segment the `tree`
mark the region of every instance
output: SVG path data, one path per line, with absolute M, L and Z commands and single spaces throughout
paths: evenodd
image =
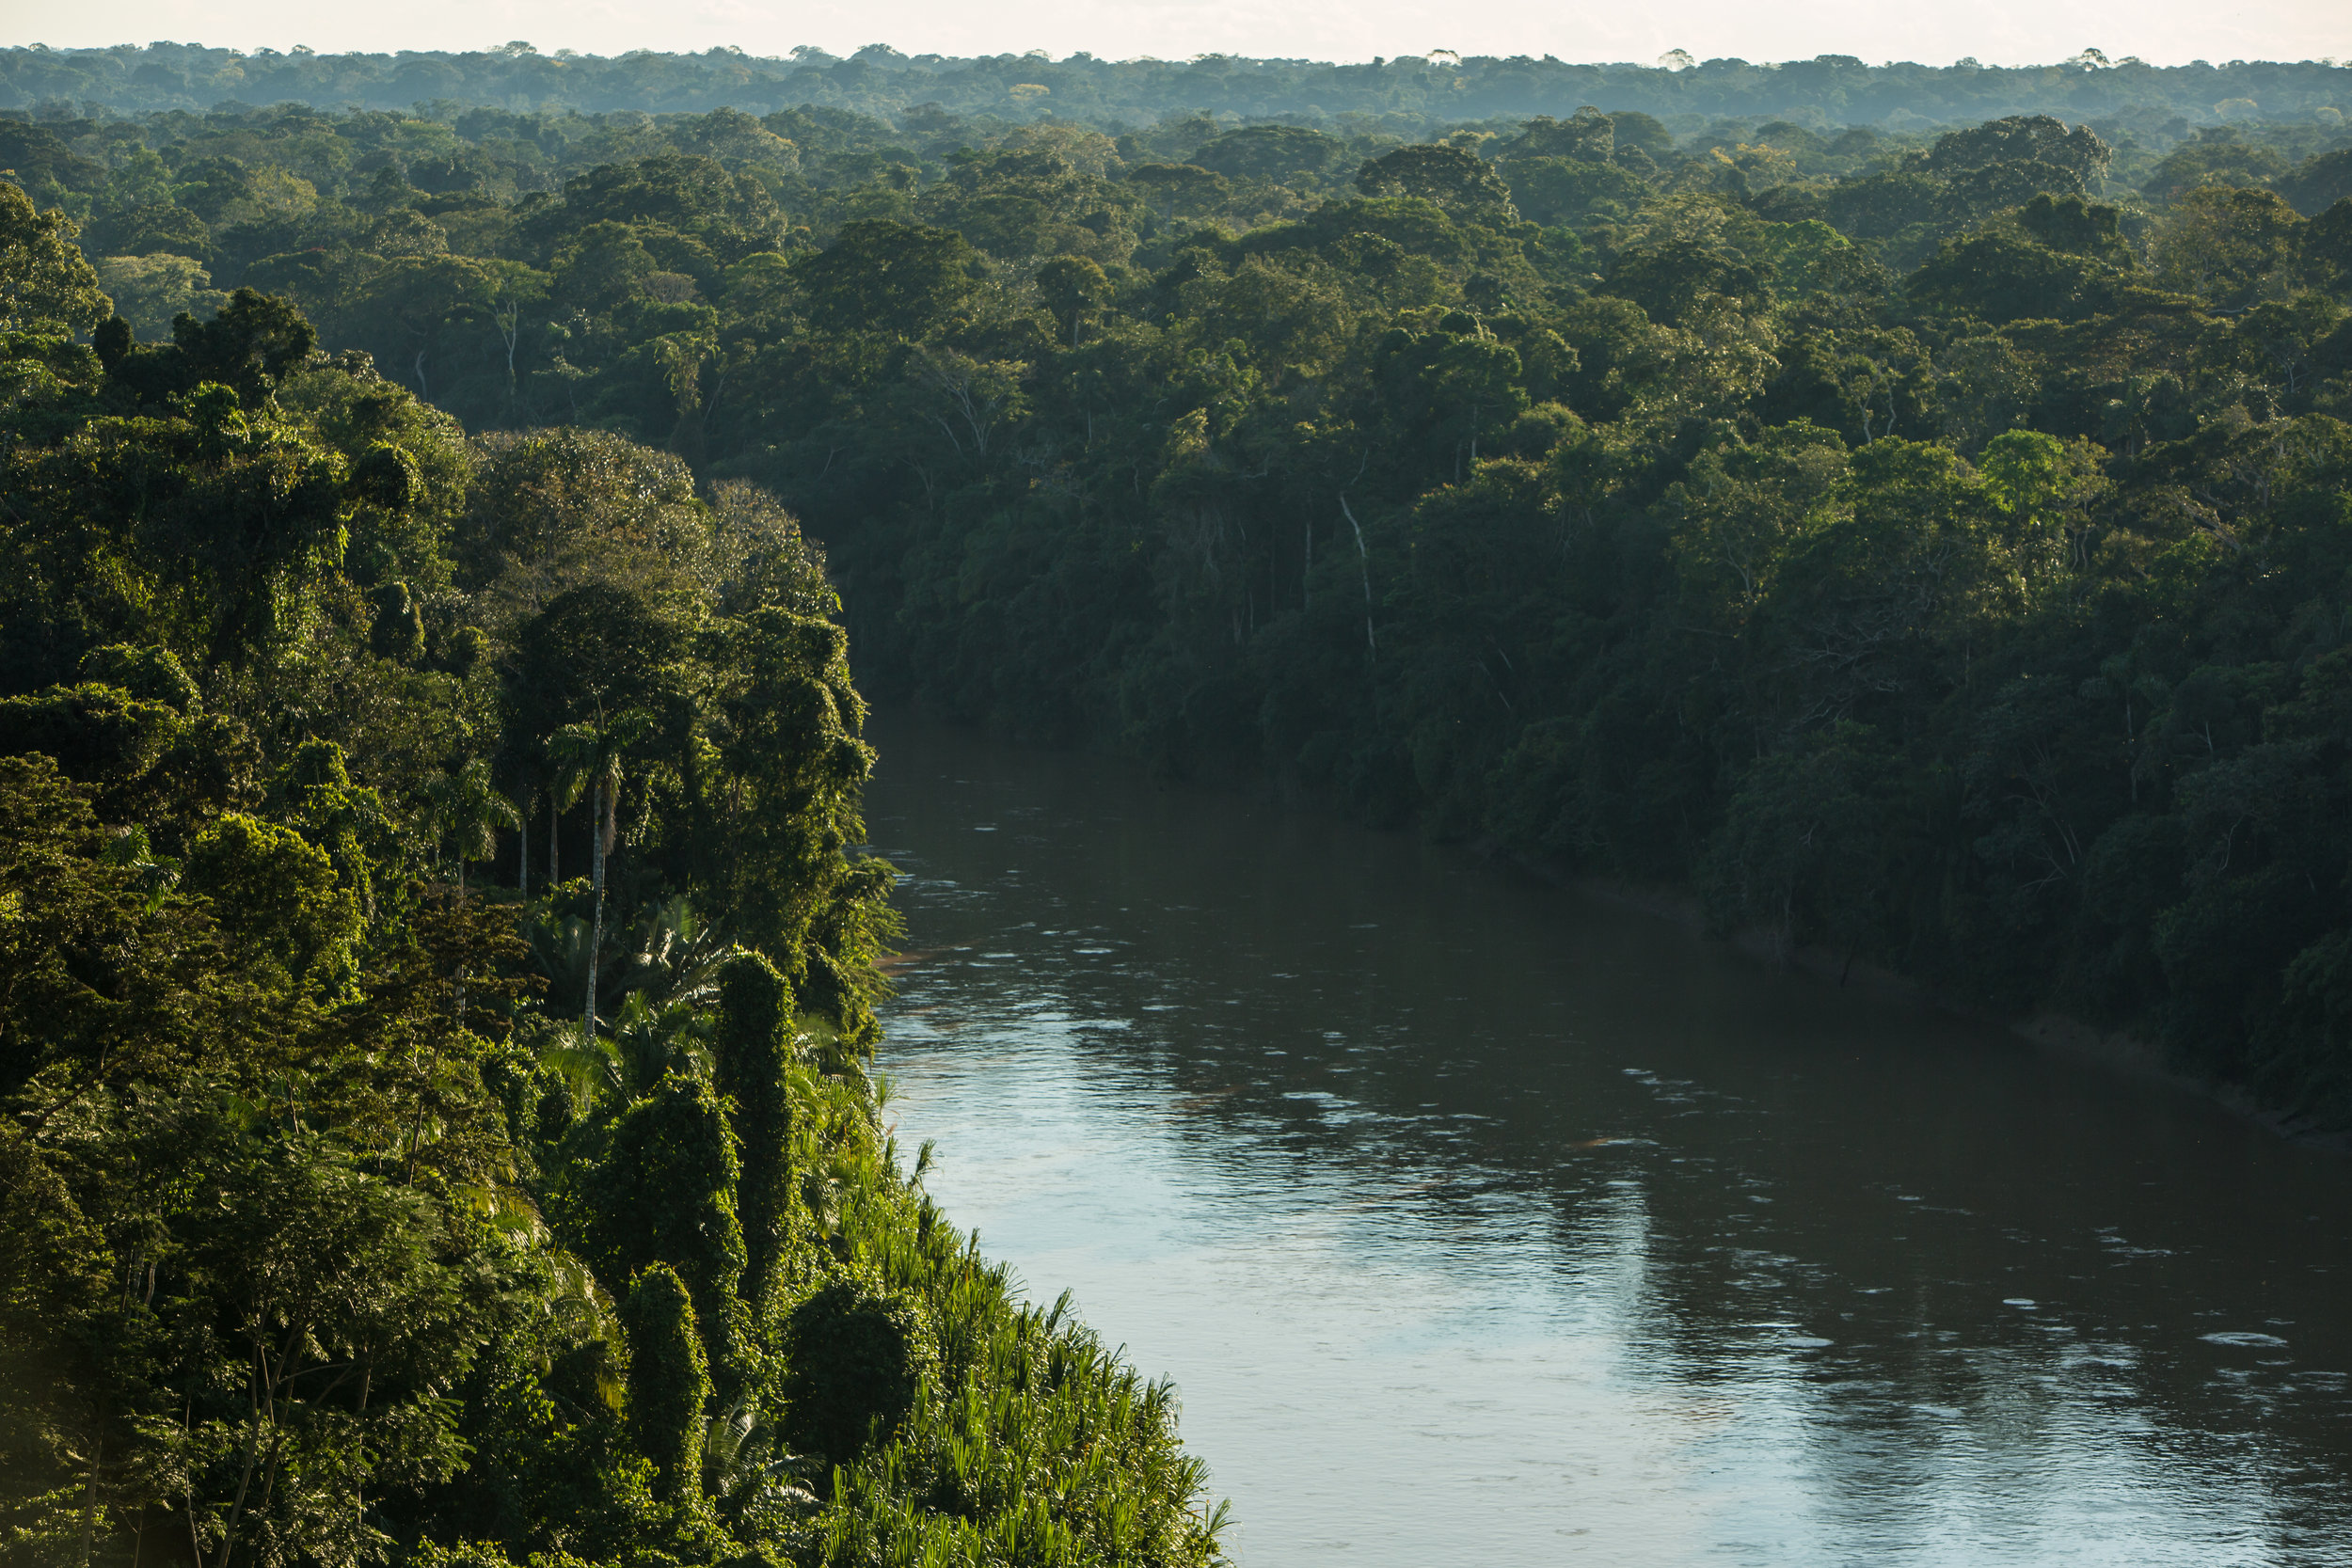
M 41 331 L 72 335 L 90 331 L 114 312 L 112 305 L 101 291 L 98 276 L 74 244 L 79 227 L 62 211 L 37 212 L 30 198 L 15 183 L 0 181 L 0 331 Z
M 874 755 L 858 736 L 866 710 L 848 679 L 846 634 L 838 626 L 768 608 L 745 617 L 729 632 L 717 742 L 731 805 L 714 825 L 723 860 L 713 869 L 732 919 L 764 951 L 796 956 L 805 970 L 791 975 L 803 1011 L 825 1016 L 851 1038 L 871 1031 L 866 969 L 888 921 L 882 911 L 888 874 L 885 862 L 847 862 L 841 850 L 863 837 L 855 804 L 859 788 L 870 774 Z
M 258 411 L 287 375 L 307 359 L 318 341 L 314 327 L 291 302 L 240 287 L 211 321 L 200 322 L 189 315 L 176 318 L 172 325 L 174 378 L 181 387 L 195 388 L 210 381 L 231 388 L 246 410 Z
M 53 687 L 26 696 L 0 698 L 0 753 L 40 753 L 54 760 L 68 777 L 99 789 L 111 816 L 137 801 L 150 776 L 183 740 L 189 728 L 186 717 L 166 703 L 144 700 L 114 685 L 90 683 L 71 687 Z
M 1862 725 L 1839 724 L 1763 757 L 1748 771 L 1708 849 L 1702 876 L 1711 918 L 1725 929 L 1755 920 L 1766 923 L 1784 953 L 1795 942 L 1821 937 L 1851 953 L 1875 934 L 1878 897 L 1885 883 L 1881 872 L 1882 760 L 1870 754 L 1871 731 Z
M 782 1258 L 791 1195 L 791 1108 L 786 1075 L 791 1058 L 792 998 L 788 982 L 762 954 L 745 952 L 730 959 L 720 973 L 718 1022 L 713 1039 L 717 1085 L 733 1105 L 733 1126 L 739 1141 L 741 1163 L 738 1210 L 746 1243 L 747 1304 L 757 1320 L 770 1301 Z
M 230 1568 L 240 1550 L 267 1562 L 296 1544 L 328 1562 L 357 1563 L 385 1544 L 367 1523 L 364 1481 L 376 1465 L 428 1478 L 447 1475 L 460 1460 L 450 1408 L 433 1390 L 463 1370 L 481 1337 L 480 1318 L 468 1311 L 460 1274 L 437 1257 L 444 1245 L 437 1218 L 419 1196 L 365 1173 L 321 1139 L 301 1136 L 220 1151 L 200 1177 L 189 1243 L 187 1335 L 190 1465 L 182 1512 L 201 1568 Z
M 592 588 L 617 594 L 679 558 L 691 558 L 705 531 L 695 500 L 693 473 L 683 461 L 604 431 L 563 427 L 491 437 L 480 443 L 481 463 L 468 490 L 466 525 L 454 544 L 462 583 L 470 588 L 495 586 L 501 596 L 519 599 L 524 615 L 553 610 L 566 592 Z
M 914 1302 L 877 1289 L 871 1281 L 852 1276 L 832 1279 L 793 1309 L 787 1338 L 787 1431 L 793 1446 L 840 1466 L 871 1447 L 888 1443 L 912 1414 L 926 1379 L 936 1367 L 937 1352 L 930 1328 Z
M 1302 175 L 1318 176 L 1337 165 L 1345 154 L 1345 145 L 1334 137 L 1299 126 L 1267 124 L 1248 126 L 1217 136 L 1195 150 L 1187 162 L 1230 179 L 1285 182 Z
M 2169 287 L 2203 296 L 2217 305 L 2237 306 L 2251 302 L 2267 281 L 2280 277 L 2296 259 L 2304 223 L 2297 214 L 2274 192 L 2205 184 L 2180 196 L 2156 245 L 2155 270 L 2158 280 Z
M 2014 523 L 2017 532 L 2012 546 L 2036 578 L 2045 578 L 2061 563 L 2078 568 L 2089 565 L 2086 549 L 2090 510 L 2111 487 L 2102 471 L 2104 453 L 2085 437 L 2069 444 L 2041 432 L 2015 429 L 1989 441 L 1978 461 L 1991 500 Z
M 2352 293 L 2352 196 L 2337 201 L 2307 224 L 2303 237 L 2304 262 L 2315 280 L 2340 293 Z
M 457 862 L 459 896 L 465 895 L 465 866 L 469 861 L 487 861 L 495 856 L 498 832 L 519 830 L 522 819 L 514 804 L 494 787 L 488 760 L 475 757 L 455 770 L 427 782 L 426 794 L 437 842 L 451 846 Z
M 190 848 L 183 876 L 185 889 L 209 900 L 229 949 L 277 990 L 326 998 L 341 995 L 357 973 L 356 950 L 365 925 L 358 896 L 340 881 L 330 857 L 292 830 L 232 812 L 204 832 Z
M 2012 116 L 1940 136 L 1923 161 L 1927 170 L 1946 178 L 1995 164 L 2024 159 L 2043 162 L 2064 167 L 2085 186 L 2092 186 L 2103 178 L 2113 158 L 2113 150 L 2087 125 L 2069 126 L 2049 115 Z
M 1506 419 L 1527 406 L 1528 397 L 1520 383 L 1524 372 L 1518 354 L 1512 347 L 1485 335 L 1452 338 L 1439 349 L 1425 374 L 1433 403 L 1454 411 L 1453 420 L 1465 436 L 1466 455 L 1472 464 L 1477 460 L 1479 434 L 1489 423 Z M 1461 465 L 1457 448 L 1456 478 L 1460 478 Z
M 1556 158 L 1605 165 L 1615 151 L 1616 129 L 1611 117 L 1587 104 L 1579 108 L 1566 122 L 1549 116 L 1538 116 L 1527 121 L 1518 137 L 1502 147 L 1501 158 L 1505 161 Z
M 1127 182 L 1150 193 L 1155 193 L 1166 205 L 1166 222 L 1173 224 L 1181 208 L 1204 206 L 1221 196 L 1230 187 L 1223 175 L 1191 163 L 1146 163 L 1129 167 L 1124 176 Z
M 469 860 L 490 861 L 495 855 L 499 830 L 515 831 L 522 827 L 522 818 L 514 804 L 494 787 L 488 760 L 474 757 L 458 769 L 428 781 L 424 791 L 434 822 L 436 846 L 451 846 L 457 863 L 457 894 L 461 902 L 465 896 L 465 866 Z M 456 1011 L 462 1019 L 466 1011 L 466 976 L 462 969 L 457 972 Z
M 795 262 L 792 272 L 806 292 L 811 321 L 832 331 L 884 331 L 914 339 L 926 338 L 946 323 L 971 292 L 972 248 L 961 235 L 946 230 L 882 220 L 859 220 L 844 225 L 832 246 Z
M 692 1294 L 709 1364 L 735 1375 L 739 1370 L 734 1348 L 746 1251 L 737 1206 L 741 1173 L 737 1143 L 721 1097 L 705 1083 L 672 1069 L 644 1096 L 620 1111 L 596 1141 L 594 1158 L 577 1168 L 568 1200 L 580 1214 L 583 1249 L 603 1280 L 633 1280 L 657 1263 L 674 1269 Z
M 1630 210 L 1650 194 L 1650 188 L 1637 177 L 1611 164 L 1565 157 L 1534 157 L 1515 160 L 1502 166 L 1517 210 L 1531 221 L 1549 225 L 1566 225 L 1582 218 L 1611 202 Z
M 706 1410 L 712 1390 L 692 1297 L 686 1284 L 667 1263 L 655 1262 L 636 1274 L 621 1311 L 630 1353 L 628 1379 L 628 1428 L 638 1450 L 654 1463 L 658 1478 L 657 1495 L 668 1502 L 700 1497 Z
M 1509 190 L 1491 166 L 1472 152 L 1445 144 L 1417 144 L 1399 148 L 1362 165 L 1354 182 L 1367 198 L 1404 196 L 1428 200 L 1459 220 L 1495 225 L 1517 220 Z
M 13 1095 L 44 1070 L 62 1075 L 55 1089 L 67 1100 L 87 1088 L 145 1081 L 166 1085 L 191 1072 L 216 1071 L 245 1053 L 249 1029 L 266 1029 L 272 1021 L 263 997 L 222 963 L 221 937 L 200 904 L 151 888 L 137 868 L 108 853 L 115 841 L 91 810 L 91 791 L 65 778 L 51 756 L 0 756 L 0 906 L 10 912 L 0 927 L 0 1091 Z
M 628 709 L 600 722 L 565 725 L 549 742 L 549 759 L 556 771 L 555 796 L 564 810 L 590 792 L 595 913 L 581 1028 L 583 1040 L 595 1035 L 597 970 L 604 923 L 607 861 L 617 835 L 617 812 L 627 753 L 649 733 L 653 720 L 642 710 Z
M 168 336 L 171 322 L 178 314 L 217 310 L 228 303 L 230 295 L 212 287 L 212 275 L 195 259 L 165 252 L 140 256 L 108 256 L 98 262 L 98 278 L 116 313 L 124 318 L 138 333 L 151 339 Z
M 2307 218 L 2315 218 L 2337 202 L 2352 197 L 2352 148 L 2343 148 L 2313 155 L 2292 173 L 2276 181 L 2276 188 Z
M 1084 257 L 1057 257 L 1038 269 L 1038 286 L 1057 324 L 1067 332 L 1072 348 L 1076 348 L 1082 319 L 1111 294 L 1110 281 L 1098 263 Z
M 1835 433 L 1798 420 L 1765 432 L 1757 441 L 1714 447 L 1694 458 L 1685 478 L 1669 488 L 1660 511 L 1675 520 L 1671 556 L 1690 595 L 1690 611 L 1735 633 L 1769 592 L 1787 546 L 1820 513 L 1847 475 L 1847 451 Z

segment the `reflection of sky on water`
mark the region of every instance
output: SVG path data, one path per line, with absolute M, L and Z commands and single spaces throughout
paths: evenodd
M 1072 1286 L 1089 1323 L 1184 1389 L 1185 1436 L 1236 1506 L 1240 1562 L 1905 1563 L 2300 1564 L 2348 1561 L 2352 1334 L 2337 1305 L 2352 1175 L 2165 1089 L 2034 1056 L 2007 1040 L 1756 969 L 1645 918 L 1510 884 L 1409 843 L 1150 785 L 1106 764 L 997 751 L 958 735 L 885 725 L 873 837 L 905 872 L 910 953 L 884 1053 L 902 1143 L 938 1141 L 931 1190 L 1041 1297 Z

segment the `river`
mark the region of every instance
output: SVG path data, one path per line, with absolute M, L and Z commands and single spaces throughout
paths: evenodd
M 936 1142 L 928 1188 L 1042 1300 L 1070 1288 L 1084 1317 L 1140 1368 L 1179 1385 L 1185 1438 L 1235 1510 L 1229 1547 L 1242 1568 L 1324 1564 L 2182 1565 L 2352 1564 L 2352 1159 L 2285 1143 L 2194 1095 L 1960 1021 L 1773 968 L 1671 924 L 1419 843 L 1231 795 L 1160 785 L 1118 761 L 1009 749 L 962 731 L 885 718 L 867 810 L 872 846 L 900 866 L 908 949 L 882 1056 L 901 1143 Z

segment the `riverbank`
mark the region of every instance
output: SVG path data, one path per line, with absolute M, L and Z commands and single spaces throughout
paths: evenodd
M 1755 958 L 1798 970 L 1842 989 L 1929 1008 L 1941 1013 L 1999 1027 L 2047 1051 L 2201 1095 L 2280 1136 L 2302 1145 L 2352 1155 L 2352 1131 L 2317 1126 L 2263 1103 L 2240 1086 L 2185 1072 L 2172 1063 L 2160 1044 L 2126 1031 L 2106 1029 L 2057 1009 L 2042 1008 L 2021 1015 L 1986 1007 L 1882 965 L 1817 944 L 1791 943 L 1781 931 L 1752 924 L 1719 937 L 1729 946 Z M 1698 895 L 1686 889 L 1577 874 L 1488 845 L 1472 847 L 1482 858 L 1504 860 L 1516 872 L 1713 936 Z
M 2117 1072 L 2194 1093 L 2290 1142 L 2352 1155 L 2352 1128 L 2329 1128 L 2265 1103 L 2241 1086 L 2183 1069 L 2159 1044 L 2126 1031 L 2107 1029 L 2052 1007 L 2018 1014 L 1986 1006 L 1871 960 L 1815 944 L 1790 943 L 1784 934 L 1761 925 L 1748 925 L 1726 934 L 1713 932 L 1696 893 L 1679 885 L 1646 883 L 1581 873 L 1537 857 L 1513 851 L 1493 839 L 1473 839 L 1462 847 L 1474 860 L 1503 863 L 1518 873 L 1556 887 L 1568 888 L 1715 938 L 1752 958 L 1794 969 L 1846 990 L 1999 1028 L 2060 1056 L 2096 1063 Z M 1070 750 L 1116 759 L 1147 771 L 1156 788 L 1178 787 L 1259 798 L 1289 811 L 1350 821 L 1293 777 L 1277 776 L 1233 753 L 1215 754 L 1178 775 L 1126 753 L 1082 744 Z M 967 721 L 933 714 L 930 721 L 964 728 Z M 1375 832 L 1412 832 L 1418 825 L 1409 821 Z

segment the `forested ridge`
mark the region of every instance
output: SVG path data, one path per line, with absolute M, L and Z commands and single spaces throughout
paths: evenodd
M 353 352 L 326 353 L 294 305 L 249 290 L 146 342 L 110 308 L 66 220 L 0 185 L 0 1559 L 15 1564 L 567 1564 L 1214 1563 L 1217 1524 L 1176 1437 L 1173 1390 L 1140 1379 L 1059 1306 L 1030 1306 L 925 1196 L 868 1071 L 894 873 L 860 852 L 859 793 L 873 763 L 823 558 L 769 496 L 603 430 L 467 435 Z

